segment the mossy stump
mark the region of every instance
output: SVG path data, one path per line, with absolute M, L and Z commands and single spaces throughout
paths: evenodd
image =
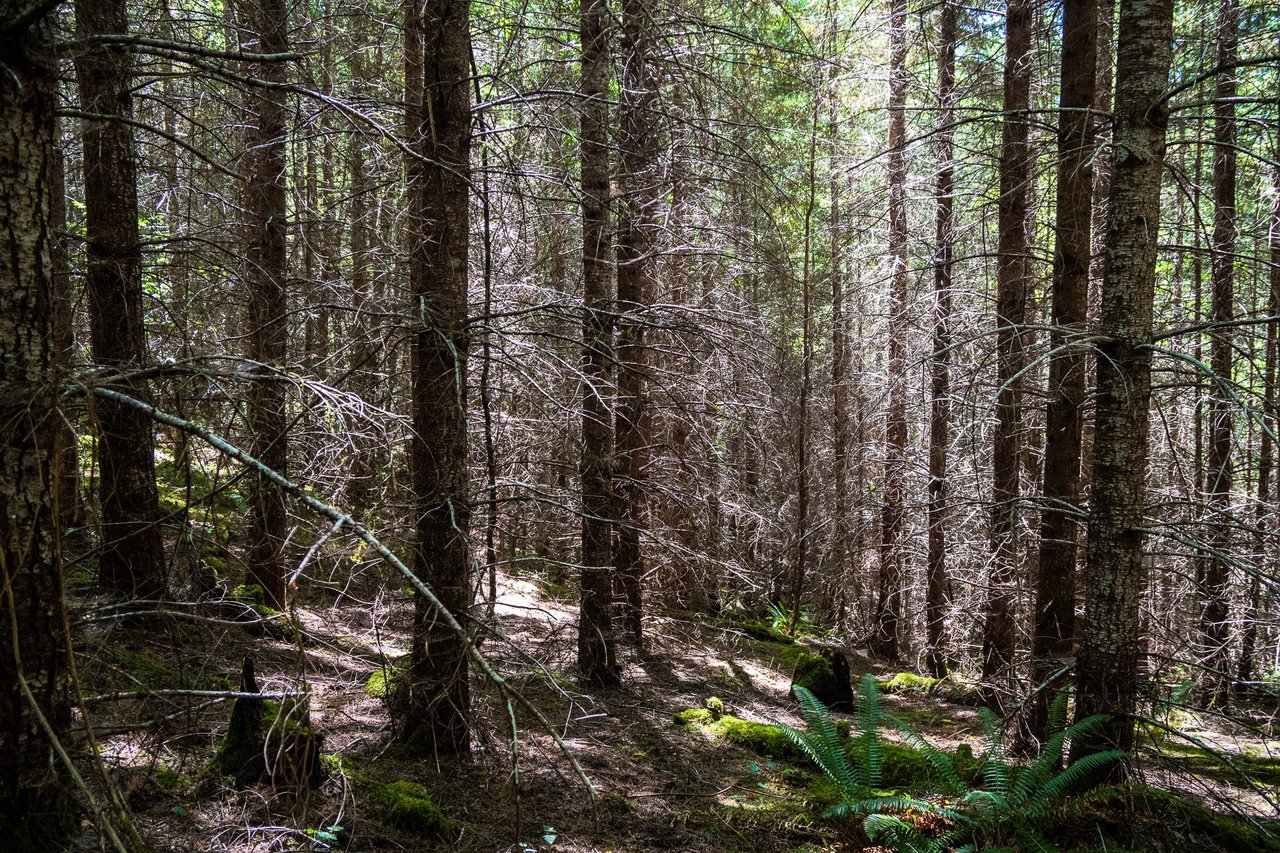
M 311 728 L 304 706 L 289 702 L 277 703 L 254 696 L 241 696 L 234 701 L 228 730 L 210 766 L 211 771 L 233 778 L 237 787 L 246 787 L 267 779 L 274 787 L 288 789 L 316 788 L 323 782 L 325 774 L 320 755 L 322 737 Z M 256 694 L 260 692 L 251 657 L 245 657 L 240 692 Z
M 794 688 L 798 685 L 807 689 L 831 711 L 852 712 L 854 707 L 850 669 L 845 655 L 837 649 L 822 649 L 815 653 L 805 653 L 799 656 L 792 677 L 790 695 L 795 698 Z

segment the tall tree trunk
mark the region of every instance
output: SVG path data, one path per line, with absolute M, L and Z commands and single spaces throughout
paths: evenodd
M 837 586 L 834 596 L 837 603 L 834 625 L 840 626 L 846 602 L 853 598 L 847 588 L 852 576 L 854 511 L 850 497 L 850 455 L 851 437 L 849 312 L 847 306 L 845 247 L 847 237 L 842 204 L 846 180 L 839 170 L 839 155 L 842 130 L 839 111 L 838 63 L 831 63 L 827 82 L 830 216 L 831 297 L 832 475 L 833 506 L 830 584 Z M 828 0 L 829 51 L 838 51 L 837 9 L 834 2 Z
M 1212 321 L 1215 325 L 1210 334 L 1210 361 L 1214 377 L 1211 386 L 1210 438 L 1205 473 L 1208 525 L 1207 540 L 1211 551 L 1197 562 L 1197 593 L 1200 600 L 1198 658 L 1202 668 L 1197 679 L 1197 701 L 1204 707 L 1228 700 L 1231 676 L 1228 661 L 1229 574 L 1227 553 L 1232 547 L 1231 493 L 1232 489 L 1232 384 L 1234 336 L 1230 324 L 1234 317 L 1234 272 L 1236 244 L 1236 121 L 1234 100 L 1237 90 L 1236 71 L 1229 68 L 1219 74 L 1215 85 L 1213 180 L 1214 210 L 1211 261 Z M 1227 68 L 1236 61 L 1239 23 L 1238 0 L 1222 0 L 1218 36 L 1218 64 Z
M 907 8 L 905 0 L 891 0 L 890 16 L 889 123 L 888 129 L 889 253 L 891 265 L 887 375 L 890 396 L 886 420 L 884 487 L 881 527 L 879 586 L 871 645 L 872 653 L 891 660 L 897 660 L 902 607 L 902 528 L 903 524 L 907 435 L 905 354 L 907 329 L 906 313 L 908 277 L 907 261 L 906 166 L 903 148 L 905 141 L 905 107 L 907 80 Z
M 1073 650 L 1075 631 L 1075 592 L 1077 575 L 1082 426 L 1086 379 L 1085 348 L 1079 338 L 1086 333 L 1092 216 L 1094 133 L 1090 108 L 1096 95 L 1097 7 L 1095 0 L 1081 0 L 1064 4 L 1058 128 L 1057 198 L 1052 288 L 1052 318 L 1039 555 L 1032 641 L 1032 695 L 1027 729 L 1040 742 L 1048 735 L 1051 681 L 1065 665 Z
M 813 228 L 816 205 L 817 183 L 817 151 L 821 101 L 816 91 L 813 95 L 808 149 L 807 190 L 804 208 L 801 283 L 801 385 L 796 407 L 796 462 L 797 466 L 796 495 L 797 510 L 794 559 L 789 598 L 790 614 L 788 630 L 793 635 L 799 621 L 809 561 L 810 511 L 810 449 L 811 435 L 810 412 L 813 389 L 814 339 Z
M 952 276 L 954 261 L 954 120 L 956 99 L 955 70 L 957 31 L 957 10 L 955 0 L 943 0 L 941 8 L 938 55 L 938 172 L 936 194 L 936 242 L 934 262 L 934 306 L 932 338 L 928 506 L 928 542 L 926 592 L 926 662 L 932 676 L 943 677 L 947 670 L 944 641 L 947 589 L 946 543 L 948 457 L 950 438 L 950 357 L 952 313 Z
M 282 87 L 287 78 L 285 65 L 279 61 L 250 62 L 250 74 L 275 85 L 249 90 L 246 106 L 248 125 L 245 135 L 245 274 L 249 292 L 245 357 L 256 364 L 247 407 L 251 451 L 263 464 L 284 476 L 288 468 L 286 392 L 288 386 L 281 376 L 286 367 L 288 341 L 287 268 L 286 138 L 287 94 Z M 259 585 L 268 604 L 282 609 L 285 599 L 284 558 L 287 518 L 284 491 L 267 477 L 255 473 L 251 503 L 247 583 Z M 281 54 L 287 51 L 288 20 L 285 0 L 255 0 L 247 8 L 247 51 L 263 54 Z
M 1263 426 L 1259 456 L 1257 486 L 1257 507 L 1255 517 L 1255 566 L 1250 581 L 1249 612 L 1244 621 L 1241 655 L 1237 669 L 1238 679 L 1245 683 L 1255 678 L 1255 654 L 1257 650 L 1262 592 L 1261 577 L 1269 569 L 1268 554 L 1265 544 L 1267 520 L 1275 510 L 1271 498 L 1271 481 L 1275 456 L 1272 434 L 1277 428 L 1276 374 L 1280 355 L 1280 324 L 1273 321 L 1267 323 L 1265 336 Z M 1269 214 L 1268 242 L 1269 254 L 1267 316 L 1280 317 L 1280 128 L 1277 128 L 1273 153 L 1277 163 L 1272 172 L 1272 196 Z
M 581 592 L 577 662 L 585 684 L 601 686 L 617 685 L 620 681 L 611 608 L 613 548 L 611 461 L 613 447 L 610 411 L 613 360 L 610 259 L 607 71 L 608 49 L 605 0 L 585 0 L 581 15 L 581 144 L 583 243 L 583 414 L 580 468 L 582 499 L 581 551 Z
M 68 237 L 64 232 L 66 228 L 66 195 L 65 162 L 63 153 L 55 148 L 51 156 L 51 248 L 53 356 L 54 364 L 59 371 L 70 370 L 74 350 L 73 315 L 74 311 Z M 80 492 L 80 470 L 79 449 L 71 418 L 62 418 L 57 432 L 58 448 L 54 455 L 57 508 L 60 529 L 84 524 L 84 505 Z M 55 117 L 53 136 L 55 141 L 60 139 L 60 124 Z
M 1014 588 L 1018 566 L 1019 473 L 1021 456 L 1021 372 L 1025 363 L 1023 339 L 1030 271 L 1027 225 L 1028 196 L 1031 177 L 1031 154 L 1028 142 L 1032 21 L 1030 0 L 1008 0 L 1006 7 L 1006 37 L 997 257 L 997 383 L 993 445 L 993 500 L 991 530 L 991 562 L 983 636 L 982 674 L 990 704 L 1000 709 L 1011 697 L 1015 643 L 1014 616 Z
M 641 580 L 645 572 L 639 537 L 647 524 L 645 473 L 648 462 L 647 448 L 652 442 L 647 402 L 648 362 L 645 315 L 655 296 L 655 232 L 660 198 L 656 130 L 657 80 L 653 64 L 655 24 L 651 0 L 624 0 L 622 7 L 622 71 L 620 83 L 620 182 L 624 198 L 617 231 L 618 361 L 619 368 L 615 432 L 617 515 L 615 571 L 625 601 L 621 629 L 639 647 L 642 640 L 643 598 Z
M 6 71 L 0 78 L 0 194 L 7 211 L 0 224 L 5 250 L 0 256 L 0 464 L 0 635 L 6 650 L 0 656 L 0 836 L 14 853 L 66 850 L 80 827 L 64 767 L 53 755 L 47 734 L 65 735 L 71 721 L 67 679 L 67 641 L 50 452 L 58 429 L 52 347 L 51 172 L 53 168 L 57 67 L 52 9 L 23 22 L 32 9 L 26 2 L 0 1 L 0 60 Z
M 82 119 L 86 217 L 86 287 L 90 308 L 91 342 L 95 361 L 122 376 L 115 385 L 127 394 L 146 395 L 146 389 L 126 376 L 146 365 L 147 355 L 143 318 L 141 252 L 139 235 L 132 112 L 131 51 L 122 45 L 97 44 L 75 53 L 82 110 L 88 115 Z M 153 427 L 148 417 L 137 409 L 102 399 L 96 405 L 99 440 L 102 534 L 99 574 L 101 585 L 130 597 L 151 598 L 164 596 L 167 586 L 166 569 L 161 540 L 153 445 Z M 89 41 L 99 35 L 126 35 L 127 19 L 124 0 L 80 0 L 75 4 L 78 36 Z
M 464 621 L 473 599 L 468 541 L 471 511 L 468 485 L 467 386 L 467 338 L 471 103 L 469 6 L 467 0 L 428 0 L 407 39 L 422 39 L 421 95 L 407 94 L 412 110 L 421 103 L 421 123 L 411 137 L 423 159 L 411 171 L 411 194 L 420 193 L 410 210 L 422 216 L 411 220 L 410 288 L 417 322 L 412 341 L 413 381 L 413 435 L 411 447 L 416 543 L 413 569 L 452 614 Z M 435 754 L 456 754 L 470 750 L 467 640 L 449 629 L 423 599 L 416 598 L 409 683 L 398 697 L 402 739 Z
M 1133 747 L 1141 640 L 1138 604 L 1145 584 L 1143 518 L 1145 506 L 1151 376 L 1153 306 L 1160 210 L 1160 188 L 1169 110 L 1162 99 L 1171 66 L 1173 0 L 1121 4 L 1117 50 L 1116 109 L 1113 138 L 1113 176 L 1107 241 L 1107 268 L 1103 286 L 1097 367 L 1096 438 L 1086 566 L 1085 622 L 1077 669 L 1076 715 L 1080 719 L 1098 712 L 1110 716 L 1091 736 L 1072 742 L 1072 755 L 1084 755 L 1110 745 L 1127 751 Z

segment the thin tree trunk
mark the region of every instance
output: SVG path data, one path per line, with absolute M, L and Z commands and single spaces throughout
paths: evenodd
M 1230 699 L 1230 676 L 1228 660 L 1229 571 L 1226 554 L 1232 547 L 1231 495 L 1233 482 L 1231 385 L 1233 370 L 1233 333 L 1229 325 L 1234 318 L 1234 271 L 1236 243 L 1236 121 L 1234 99 L 1238 88 L 1234 69 L 1219 73 L 1215 88 L 1213 180 L 1214 208 L 1211 261 L 1212 321 L 1216 325 L 1210 333 L 1211 387 L 1210 435 L 1205 471 L 1209 553 L 1196 564 L 1204 573 L 1198 576 L 1197 591 L 1201 606 L 1197 655 L 1201 668 L 1197 681 L 1197 700 L 1205 708 Z M 1240 11 L 1236 0 L 1221 0 L 1218 39 L 1218 64 L 1225 67 L 1236 61 Z
M 422 27 L 405 35 L 411 44 L 422 39 L 421 94 L 407 93 L 411 112 L 421 103 L 420 121 L 411 138 L 423 159 L 411 172 L 411 193 L 420 193 L 410 208 L 422 217 L 411 221 L 411 291 L 416 322 L 412 343 L 413 379 L 413 434 L 411 448 L 416 540 L 414 571 L 457 619 L 465 619 L 473 600 L 468 539 L 471 511 L 468 485 L 467 386 L 467 338 L 471 105 L 469 5 L 466 0 L 427 0 L 420 20 L 414 15 L 409 23 Z M 416 598 L 409 683 L 397 696 L 402 740 L 438 755 L 466 752 L 470 749 L 470 698 L 466 641 L 440 620 L 424 599 Z
M 954 246 L 954 130 L 951 126 L 954 120 L 956 99 L 955 70 L 957 30 L 957 10 L 955 0 L 944 0 L 941 7 L 938 56 L 938 172 L 936 194 L 936 242 L 934 262 L 934 306 L 932 338 L 928 508 L 928 544 L 926 590 L 926 662 L 931 675 L 941 677 L 946 674 L 947 664 L 944 650 L 947 586 L 946 543 L 948 456 L 950 437 L 950 361 L 952 310 L 952 281 Z
M 1151 376 L 1153 305 L 1160 209 L 1160 187 L 1169 111 L 1162 98 L 1170 73 L 1173 13 L 1172 0 L 1122 4 L 1117 47 L 1116 109 L 1113 140 L 1114 170 L 1107 241 L 1107 270 L 1103 285 L 1097 368 L 1096 440 L 1086 566 L 1085 622 L 1077 670 L 1076 718 L 1098 713 L 1110 715 L 1100 728 L 1072 743 L 1073 757 L 1113 746 L 1128 751 L 1133 747 L 1141 639 L 1139 605 L 1145 583 L 1143 517 L 1145 506 Z
M 902 609 L 902 587 L 901 570 L 907 434 L 905 357 L 907 326 L 906 310 L 908 281 L 907 250 L 905 131 L 907 6 L 905 0 L 892 0 L 890 11 L 890 59 L 888 149 L 889 221 L 889 254 L 891 265 L 887 375 L 889 386 L 889 402 L 886 420 L 884 491 L 881 526 L 879 585 L 874 626 L 870 646 L 873 653 L 890 660 L 897 660 Z
M 991 562 L 983 636 L 982 675 L 990 704 L 1000 709 L 1011 697 L 1015 643 L 1014 616 L 1014 589 L 1018 565 L 1019 467 L 1021 456 L 1021 372 L 1025 363 L 1024 331 L 1030 270 L 1027 225 L 1028 198 L 1031 175 L 1031 154 L 1028 142 L 1032 20 L 1030 0 L 1008 0 L 1006 7 L 1006 33 L 997 261 L 997 380 L 993 456 L 993 500 L 991 530 Z
M 58 371 L 69 372 L 74 351 L 73 306 L 72 285 L 66 225 L 66 189 L 64 154 L 55 148 L 51 156 L 51 203 L 50 222 L 51 232 L 53 361 Z M 60 528 L 64 529 L 84 524 L 84 504 L 80 492 L 80 460 L 76 434 L 70 417 L 62 418 L 57 432 L 58 448 L 54 455 L 57 509 Z M 55 117 L 53 137 L 57 142 L 60 138 L 59 123 Z
M 580 470 L 582 497 L 581 556 L 581 592 L 578 645 L 578 664 L 584 684 L 600 686 L 617 685 L 620 681 L 611 608 L 613 549 L 611 459 L 613 447 L 610 411 L 613 360 L 610 262 L 607 70 L 608 46 L 605 0 L 585 0 L 581 16 L 581 144 L 583 243 L 583 414 Z
M 1039 555 L 1032 642 L 1032 689 L 1036 691 L 1029 706 L 1028 731 L 1040 742 L 1048 735 L 1048 711 L 1052 697 L 1049 682 L 1068 664 L 1075 638 L 1075 599 L 1080 519 L 1081 446 L 1086 377 L 1085 349 L 1080 337 L 1085 334 L 1087 320 L 1092 214 L 1094 135 L 1090 108 L 1096 96 L 1097 8 L 1095 0 L 1081 0 L 1064 4 L 1058 141 L 1056 232 L 1052 287 L 1052 318 Z
M 8 209 L 0 224 L 5 250 L 0 256 L 0 464 L 0 636 L 6 649 L 0 656 L 0 836 L 14 853 L 41 853 L 67 849 L 81 828 L 65 768 L 51 751 L 45 727 L 55 736 L 65 735 L 71 722 L 67 675 L 68 649 L 50 454 L 58 426 L 53 368 L 51 228 L 52 182 L 48 179 L 54 158 L 57 66 L 52 8 L 22 25 L 17 20 L 31 10 L 27 3 L 0 2 L 0 30 L 6 34 L 0 54 L 6 72 L 0 78 L 0 194 Z
M 1265 340 L 1263 424 L 1267 428 L 1262 431 L 1257 486 L 1257 508 L 1255 518 L 1255 567 L 1250 582 L 1249 611 L 1244 624 L 1241 655 L 1237 671 L 1239 680 L 1243 682 L 1253 681 L 1255 675 L 1255 656 L 1258 640 L 1262 592 L 1260 576 L 1269 569 L 1267 550 L 1265 546 L 1266 522 L 1275 510 L 1271 501 L 1271 480 L 1274 461 L 1274 444 L 1270 434 L 1277 429 L 1276 375 L 1280 354 L 1280 324 L 1274 321 L 1267 323 Z M 1272 174 L 1272 197 L 1269 215 L 1268 247 L 1269 253 L 1267 316 L 1280 317 L 1280 155 L 1280 130 L 1277 130 L 1273 151 L 1278 163 Z
M 141 247 L 138 226 L 136 166 L 132 116 L 132 54 L 121 45 L 95 45 L 75 54 L 82 110 L 91 117 L 82 118 L 86 217 L 86 290 L 90 307 L 91 341 L 94 361 L 124 376 L 114 384 L 125 393 L 145 396 L 145 388 L 126 377 L 146 364 L 147 352 L 143 320 Z M 103 586 L 130 597 L 161 598 L 168 588 L 161 540 L 153 445 L 153 425 L 145 415 L 105 399 L 97 403 L 95 412 L 99 433 L 100 488 L 102 536 L 99 576 Z M 124 0 L 78 0 L 76 7 L 77 32 L 81 38 L 128 33 Z

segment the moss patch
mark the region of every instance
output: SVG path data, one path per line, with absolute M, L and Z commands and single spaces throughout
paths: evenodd
M 450 822 L 434 803 L 423 786 L 415 782 L 403 780 L 386 783 L 353 773 L 352 777 L 363 794 L 373 819 L 389 826 L 445 842 L 454 840 L 456 833 Z
M 1053 823 L 1044 827 L 1046 834 L 1067 850 L 1099 849 L 1099 837 L 1106 838 L 1108 851 L 1125 847 L 1150 853 L 1180 853 L 1191 850 L 1210 850 L 1228 853 L 1266 853 L 1280 850 L 1280 838 L 1259 825 L 1213 812 L 1193 800 L 1162 790 L 1137 786 L 1106 786 L 1094 790 L 1070 802 Z
M 1280 785 L 1280 755 L 1233 754 L 1225 753 L 1221 756 L 1177 738 L 1170 737 L 1160 744 L 1160 753 L 1166 761 L 1198 776 L 1221 781 L 1239 782 L 1242 775 L 1258 783 L 1273 786 Z
M 365 682 L 364 693 L 369 696 L 385 702 L 391 695 L 407 670 L 408 664 L 408 656 L 396 659 L 385 666 L 374 671 Z
M 782 731 L 773 725 L 744 720 L 724 713 L 717 720 L 708 708 L 692 708 L 675 714 L 674 721 L 689 730 L 696 731 L 736 744 L 760 755 L 783 756 L 799 759 L 803 758 L 803 754 L 786 736 Z

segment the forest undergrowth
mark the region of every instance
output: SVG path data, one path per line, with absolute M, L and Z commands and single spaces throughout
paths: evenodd
M 154 849 L 175 851 L 394 850 L 447 849 L 486 851 L 793 850 L 874 850 L 857 821 L 824 817 L 840 793 L 771 723 L 805 726 L 789 690 L 793 668 L 807 645 L 832 645 L 828 638 L 792 642 L 765 621 L 674 613 L 649 619 L 645 654 L 624 648 L 625 680 L 621 689 L 583 690 L 575 684 L 575 607 L 532 579 L 501 576 L 495 624 L 482 649 L 508 680 L 545 714 L 596 790 L 590 794 L 551 735 L 520 715 L 518 750 L 511 749 L 508 714 L 492 687 L 476 681 L 473 754 L 464 760 L 407 754 L 396 744 L 381 697 L 407 650 L 411 604 L 407 590 L 376 596 L 373 582 L 311 592 L 288 614 L 243 624 L 232 617 L 256 611 L 237 602 L 171 607 L 139 624 L 84 588 L 73 599 L 79 679 L 104 765 Z M 1233 720 L 1178 709 L 1172 694 L 1158 719 L 1144 727 L 1145 743 L 1134 782 L 1068 799 L 1041 819 L 1040 831 L 1063 850 L 1280 850 L 1274 805 L 1280 784 L 1273 701 Z M 316 789 L 243 785 L 208 769 L 228 725 L 230 703 L 213 694 L 237 687 L 244 657 L 252 656 L 261 692 L 309 705 L 311 729 L 320 737 L 324 780 Z M 884 706 L 938 750 L 981 757 L 984 743 L 974 691 L 886 668 L 847 648 L 854 679 L 870 671 L 879 677 Z M 887 729 L 884 793 L 934 797 L 927 760 Z M 87 822 L 80 847 L 95 850 L 98 838 Z M 856 716 L 831 714 L 842 731 L 856 728 Z

